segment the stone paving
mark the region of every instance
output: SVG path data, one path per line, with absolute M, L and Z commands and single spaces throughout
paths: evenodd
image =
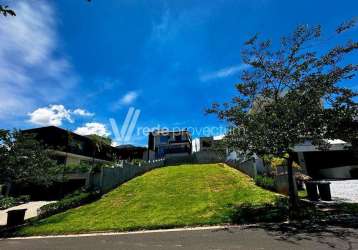
M 32 202 L 29 202 L 24 204 L 9 208 L 5 210 L 0 210 L 0 225 L 6 225 L 7 223 L 7 212 L 11 210 L 18 209 L 22 209 L 26 208 L 25 219 L 29 219 L 30 218 L 35 217 L 38 215 L 38 211 L 37 210 L 41 207 L 47 204 L 49 204 L 54 202 L 56 201 L 36 201 Z
M 331 185 L 331 191 L 332 199 L 338 201 L 347 202 L 358 203 L 358 180 L 349 180 L 331 181 L 330 179 Z

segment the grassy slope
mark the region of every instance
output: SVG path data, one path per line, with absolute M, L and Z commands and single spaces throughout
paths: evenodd
M 161 228 L 192 225 L 215 224 L 228 222 L 232 204 L 238 204 L 243 202 L 260 203 L 265 203 L 273 201 L 275 194 L 255 186 L 251 179 L 239 172 L 223 164 L 204 164 L 202 165 L 185 165 L 168 167 L 154 170 L 124 184 L 104 196 L 99 201 L 55 215 L 36 223 L 35 225 L 22 228 L 19 232 L 26 235 L 71 233 L 81 232 L 111 230 L 116 231 L 139 229 Z

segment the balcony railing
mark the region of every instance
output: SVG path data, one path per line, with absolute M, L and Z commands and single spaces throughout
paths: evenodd
M 169 144 L 182 143 L 190 143 L 190 140 L 173 140 L 169 141 Z

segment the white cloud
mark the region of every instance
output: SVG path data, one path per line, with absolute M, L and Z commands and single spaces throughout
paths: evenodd
M 72 117 L 72 115 L 83 116 L 93 116 L 94 114 L 84 109 L 80 109 L 78 108 L 73 111 L 69 110 L 71 109 L 66 109 L 64 105 L 59 104 L 57 105 L 50 105 L 47 107 L 42 107 L 35 110 L 27 114 L 30 117 L 28 121 L 33 124 L 44 126 L 48 126 L 50 125 L 57 126 L 61 126 L 63 121 L 67 121 L 71 123 L 75 122 L 74 121 Z
M 66 120 L 72 123 L 73 121 L 71 117 L 70 111 L 65 109 L 66 108 L 62 105 L 49 105 L 49 107 L 47 107 L 39 108 L 32 112 L 28 114 L 30 117 L 29 122 L 30 122 L 37 125 L 46 126 L 52 125 L 55 126 L 61 126 L 63 121 Z
M 129 91 L 118 100 L 119 101 L 114 102 L 110 108 L 113 111 L 115 111 L 123 107 L 131 104 L 138 98 L 139 94 L 139 92 L 137 91 Z
M 138 92 L 134 91 L 131 91 L 127 93 L 120 99 L 119 103 L 123 105 L 129 105 L 133 103 L 138 97 L 139 96 Z
M 245 64 L 239 64 L 241 65 L 236 65 L 224 68 L 216 71 L 201 75 L 200 77 L 200 81 L 204 82 L 212 80 L 221 78 L 225 78 L 233 75 L 237 73 L 250 67 L 249 65 Z
M 213 8 L 210 4 L 206 4 L 206 8 L 198 7 L 188 8 L 178 13 L 170 10 L 169 8 L 165 8 L 159 20 L 153 22 L 152 27 L 152 32 L 150 36 L 150 42 L 159 43 L 156 45 L 162 46 L 169 42 L 177 42 L 177 39 L 186 34 L 194 28 L 197 28 L 202 25 L 206 23 L 207 20 L 212 17 Z
M 12 8 L 16 11 L 17 17 L 2 18 L 0 28 L 0 90 L 0 119 L 4 118 L 8 119 L 9 115 L 14 114 L 17 116 L 24 115 L 36 106 L 45 103 L 56 102 L 62 99 L 70 93 L 70 89 L 74 87 L 78 81 L 78 77 L 72 68 L 71 64 L 61 50 L 60 41 L 56 30 L 57 20 L 55 13 L 51 5 L 46 1 L 39 2 L 19 0 L 13 3 Z
M 86 110 L 82 109 L 78 109 L 80 108 L 76 109 L 72 112 L 72 113 L 76 115 L 83 116 L 94 116 L 94 113 L 92 113 Z
M 90 135 L 95 134 L 101 136 L 109 136 L 110 134 L 105 125 L 101 123 L 96 122 L 92 122 L 90 123 L 86 123 L 85 126 L 81 127 L 78 127 L 74 132 L 81 135 Z
M 172 23 L 173 23 L 172 18 L 170 14 L 169 9 L 166 9 L 161 18 L 160 22 L 153 24 L 151 39 L 161 41 L 165 41 L 172 37 L 176 35 L 177 31 L 177 28 L 170 27 L 168 26 L 173 26 Z

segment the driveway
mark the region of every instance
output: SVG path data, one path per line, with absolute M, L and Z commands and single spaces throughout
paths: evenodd
M 354 202 L 358 203 L 358 180 L 343 180 L 331 181 L 330 179 L 331 185 L 331 193 L 333 200 L 335 200 L 347 202 Z
M 161 249 L 165 250 L 176 249 L 191 249 L 195 250 L 204 249 L 273 249 L 277 250 L 284 249 L 358 249 L 358 230 L 333 227 L 324 227 L 315 229 L 310 225 L 308 231 L 303 229 L 294 229 L 277 227 L 270 225 L 263 227 L 259 226 L 220 228 L 199 229 L 191 230 L 175 230 L 131 233 L 103 235 L 87 235 L 83 236 L 32 238 L 22 239 L 8 239 L 0 240 L 0 249 L 15 250 L 35 250 L 50 249 L 54 250 L 63 249 L 71 249 L 82 250 L 99 249 L 103 250 L 112 249 L 124 249 L 128 250 L 141 249 L 152 250 Z
M 33 201 L 35 202 L 30 202 L 4 210 L 0 210 L 0 225 L 6 225 L 7 223 L 7 212 L 11 210 L 20 209 L 27 209 L 26 213 L 25 214 L 25 219 L 30 219 L 28 218 L 36 217 L 38 214 L 37 210 L 41 207 L 47 204 L 55 202 L 56 201 Z

